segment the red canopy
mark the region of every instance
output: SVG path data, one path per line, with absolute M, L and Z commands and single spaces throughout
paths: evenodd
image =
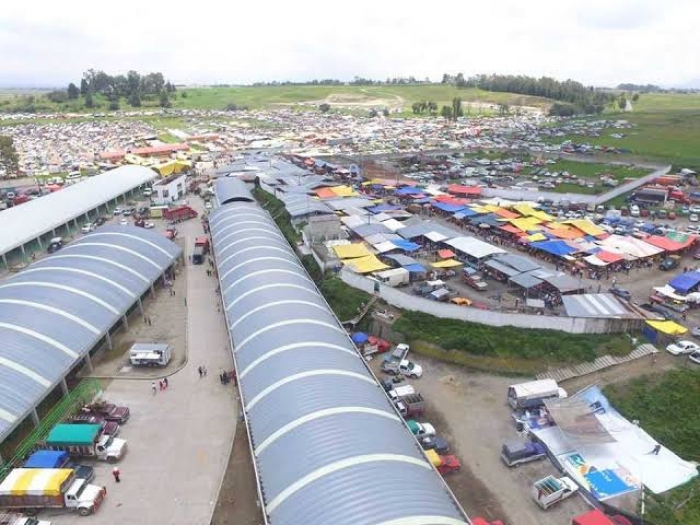
M 613 521 L 604 514 L 604 513 L 597 509 L 594 510 L 580 516 L 575 517 L 572 522 L 573 525 L 615 525 Z
M 688 235 L 685 242 L 678 242 L 662 236 L 653 235 L 644 239 L 644 242 L 663 249 L 670 252 L 674 252 L 686 248 L 695 242 L 695 237 Z
M 624 260 L 624 256 L 602 250 L 594 254 L 597 258 L 607 263 L 614 263 L 619 261 Z
M 447 189 L 448 192 L 456 195 L 460 195 L 481 196 L 481 188 L 476 186 L 466 186 L 462 185 L 452 184 Z
M 442 250 L 438 250 L 438 256 L 443 259 L 447 259 L 455 257 L 455 253 L 451 250 L 447 249 L 440 249 Z

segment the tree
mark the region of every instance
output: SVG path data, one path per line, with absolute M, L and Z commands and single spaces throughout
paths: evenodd
M 92 93 L 88 91 L 88 92 L 85 97 L 85 107 L 88 108 L 94 108 L 94 103 Z
M 128 98 L 128 102 L 131 107 L 140 107 L 141 105 L 141 99 L 139 91 L 138 90 L 131 93 Z
M 389 117 L 390 114 L 388 109 L 386 108 L 384 108 L 382 112 L 383 116 L 385 117 Z
M 182 97 L 180 98 L 188 98 L 188 93 L 186 91 L 182 91 L 180 96 Z
M 89 86 L 88 82 L 86 78 L 82 78 L 80 84 L 80 94 L 84 96 L 85 94 L 86 96 L 89 90 Z
M 139 91 L 141 87 L 141 78 L 137 71 L 130 70 L 127 74 L 127 92 L 130 97 L 135 94 L 139 94 L 139 104 L 140 102 L 140 95 Z
M 172 106 L 170 100 L 166 91 L 161 91 L 159 95 L 159 105 L 162 107 L 167 108 Z
M 373 108 L 373 109 L 370 110 L 369 115 L 370 118 L 374 118 L 378 116 L 377 110 Z
M 420 114 L 421 110 L 421 106 L 420 102 L 414 102 L 411 107 L 414 114 Z
M 108 110 L 113 111 L 117 111 L 121 108 L 120 107 L 118 100 L 115 99 L 110 101 L 108 106 Z
M 0 166 L 9 173 L 15 173 L 18 169 L 18 156 L 14 146 L 13 138 L 9 136 L 0 136 Z
M 639 93 L 634 93 L 632 97 L 632 101 L 635 102 L 637 102 L 638 101 L 640 97 Z
M 58 90 L 49 92 L 46 96 L 51 102 L 58 103 L 65 103 L 68 99 L 68 95 L 66 91 Z
M 456 120 L 463 115 L 462 102 L 460 97 L 454 97 L 452 103 L 452 118 L 455 122 Z
M 551 106 L 549 113 L 550 116 L 559 116 L 566 117 L 573 116 L 576 112 L 574 107 L 569 104 L 556 103 Z
M 618 106 L 620 110 L 625 110 L 625 109 L 627 105 L 627 97 L 626 99 L 625 95 L 621 95 L 618 101 Z
M 441 110 L 441 116 L 447 120 L 451 120 L 453 117 L 453 110 L 452 106 L 444 105 L 443 106 Z
M 454 82 L 454 78 L 450 75 L 446 73 L 444 73 L 443 76 L 441 83 L 444 84 L 453 84 Z
M 454 80 L 455 85 L 458 87 L 465 87 L 466 85 L 466 79 L 465 81 L 464 76 L 462 73 L 458 73 Z
M 430 114 L 434 116 L 437 115 L 438 109 L 438 105 L 437 103 L 433 101 L 429 101 L 428 104 L 428 110 Z
M 319 106 L 319 110 L 324 113 L 328 112 L 330 109 L 331 108 L 329 104 L 327 103 L 323 103 Z
M 68 97 L 68 99 L 73 100 L 77 99 L 80 95 L 80 91 L 77 86 L 73 83 L 71 82 L 68 87 L 67 91 Z

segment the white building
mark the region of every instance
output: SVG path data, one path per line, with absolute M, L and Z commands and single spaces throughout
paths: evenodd
M 173 174 L 173 175 L 157 180 L 152 187 L 153 192 L 151 198 L 151 199 L 155 205 L 165 205 L 179 200 L 185 196 L 186 190 L 186 174 Z

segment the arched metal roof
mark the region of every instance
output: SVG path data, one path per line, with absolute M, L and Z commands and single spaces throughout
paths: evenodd
M 267 520 L 276 525 L 363 525 L 375 524 L 412 525 L 463 524 L 469 521 L 406 427 L 338 321 L 271 218 L 256 203 L 234 202 L 219 207 L 209 217 L 224 307 L 238 373 L 239 384 Z
M 228 203 L 240 201 L 247 202 L 255 202 L 244 181 L 236 177 L 220 177 L 215 182 L 215 193 L 218 203 L 220 206 Z
M 75 241 L 54 254 L 34 263 L 17 275 L 0 282 L 0 402 L 0 438 L 10 432 L 138 300 L 181 253 L 181 249 L 157 232 L 131 226 L 104 226 Z

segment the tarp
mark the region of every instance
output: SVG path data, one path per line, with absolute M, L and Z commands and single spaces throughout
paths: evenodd
M 399 249 L 393 242 L 389 241 L 384 241 L 373 245 L 374 250 L 376 250 L 378 254 L 382 254 Z
M 314 191 L 314 192 L 319 198 L 324 199 L 332 199 L 337 198 L 338 195 L 333 191 L 333 188 L 329 187 L 323 187 L 315 190 Z
M 443 211 L 452 213 L 461 211 L 467 207 L 463 204 L 453 204 L 438 202 L 432 202 L 432 206 Z
M 432 263 L 430 263 L 430 266 L 436 268 L 450 268 L 459 266 L 463 265 L 463 263 L 454 259 L 448 259 L 446 260 L 440 261 Z
M 415 195 L 423 194 L 426 193 L 422 190 L 418 188 L 412 187 L 403 187 L 396 190 L 395 194 L 400 196 Z
M 462 195 L 477 196 L 481 195 L 481 188 L 477 186 L 466 186 L 454 184 L 448 186 L 447 191 L 452 194 L 458 195 Z
M 398 265 L 404 267 L 413 264 L 418 264 L 414 258 L 405 255 L 399 254 L 390 254 L 383 256 L 386 259 L 393 261 Z
M 604 230 L 591 221 L 587 219 L 574 219 L 572 220 L 563 221 L 563 224 L 570 224 L 582 231 L 586 234 L 596 237 L 606 233 Z
M 348 197 L 357 196 L 358 194 L 352 187 L 343 185 L 344 186 L 337 186 L 330 188 L 334 194 L 338 197 Z
M 373 213 L 379 213 L 389 211 L 393 211 L 401 209 L 401 207 L 400 206 L 392 205 L 384 203 L 373 207 L 367 208 L 367 210 Z
M 459 211 L 454 214 L 454 218 L 459 220 L 463 219 L 467 217 L 472 217 L 479 214 L 477 212 L 470 208 L 466 208 L 460 211 Z
M 387 269 L 390 267 L 381 262 L 375 255 L 370 255 L 365 257 L 361 257 L 348 261 L 348 264 L 355 272 L 364 274 Z
M 584 233 L 580 230 L 571 226 L 568 226 L 561 223 L 548 223 L 546 231 L 552 235 L 559 238 L 571 240 L 581 238 L 584 236 Z
M 369 337 L 366 333 L 362 332 L 355 332 L 351 337 L 352 341 L 356 344 L 363 344 L 368 341 Z
M 403 268 L 411 273 L 426 273 L 427 271 L 428 270 L 419 264 L 410 264 L 408 265 L 403 266 Z
M 31 495 L 56 497 L 62 494 L 61 489 L 62 485 L 74 474 L 72 469 L 17 468 L 12 470 L 0 485 L 0 495 L 7 496 L 24 496 Z
M 31 454 L 23 466 L 25 468 L 56 468 L 64 464 L 69 458 L 69 453 L 62 451 L 40 450 Z
M 537 218 L 531 217 L 524 217 L 526 218 L 512 219 L 508 221 L 516 228 L 521 231 L 526 232 L 540 229 L 541 220 Z
M 405 227 L 405 225 L 399 221 L 393 218 L 389 218 L 391 219 L 386 220 L 381 223 L 383 225 L 393 232 L 394 232 Z
M 578 250 L 570 246 L 562 241 L 555 240 L 551 241 L 531 242 L 529 245 L 536 249 L 541 250 L 554 255 L 559 256 L 570 255 L 568 254 L 576 253 Z
M 669 285 L 673 287 L 677 291 L 682 294 L 686 294 L 689 292 L 700 283 L 700 272 L 694 271 L 681 274 L 675 277 L 669 281 Z
M 455 253 L 451 250 L 447 249 L 442 249 L 437 251 L 437 253 L 439 257 L 443 259 L 447 259 L 455 257 Z
M 543 211 L 534 209 L 533 207 L 527 204 L 515 204 L 510 207 L 522 215 L 528 217 L 534 217 L 543 221 L 547 221 L 547 222 L 555 220 L 555 217 L 552 216 Z
M 413 252 L 419 250 L 421 246 L 418 244 L 411 242 L 407 240 L 395 240 L 391 242 L 399 249 L 408 252 Z
M 687 333 L 688 329 L 681 325 L 673 321 L 667 320 L 647 320 L 646 323 L 657 331 L 667 335 L 674 336 L 683 335 Z
M 618 262 L 624 260 L 623 256 L 619 254 L 612 253 L 608 251 L 604 250 L 600 250 L 595 254 L 598 258 L 606 263 L 613 263 Z
M 505 253 L 505 250 L 475 238 L 463 236 L 447 240 L 446 244 L 450 245 L 453 249 L 461 253 L 468 255 L 477 259 L 496 254 Z
M 339 259 L 348 259 L 368 256 L 372 254 L 364 243 L 352 243 L 354 244 L 343 245 L 339 245 L 333 246 L 333 249 Z
M 521 216 L 519 214 L 508 210 L 504 208 L 497 207 L 493 210 L 493 214 L 494 213 L 500 217 L 507 219 L 515 219 Z
M 672 239 L 668 236 L 657 236 L 653 235 L 645 238 L 645 242 L 663 249 L 669 252 L 675 252 L 686 248 L 695 242 L 695 237 L 681 234 L 680 236 L 675 235 Z

